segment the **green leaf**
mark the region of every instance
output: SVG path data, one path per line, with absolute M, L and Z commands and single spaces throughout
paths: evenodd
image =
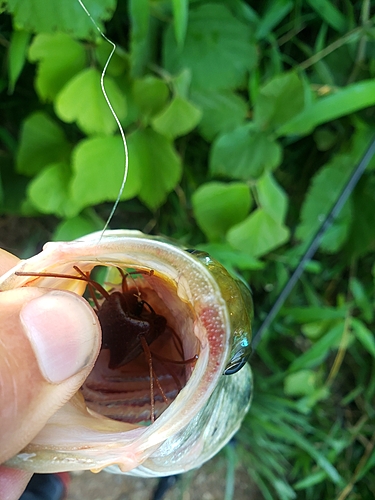
M 267 37 L 276 25 L 278 25 L 283 18 L 293 9 L 293 2 L 290 0 L 275 0 L 267 4 L 267 8 L 261 19 L 257 28 L 256 35 L 257 39 L 263 39 Z
M 374 231 L 375 223 L 375 180 L 373 176 L 365 173 L 354 192 L 352 197 L 353 211 L 353 216 L 349 234 L 344 248 L 353 256 L 357 258 L 364 255 L 369 252 L 372 252 L 375 244 L 375 235 Z
M 62 218 L 75 210 L 70 199 L 69 201 L 69 184 L 71 177 L 71 170 L 68 164 L 61 163 L 57 163 L 46 166 L 32 181 L 28 187 L 28 196 L 35 208 L 42 213 L 50 214 L 54 214 Z
M 265 133 L 257 130 L 251 124 L 239 127 L 232 132 L 219 136 L 214 142 L 211 150 L 210 163 L 210 170 L 213 175 L 217 175 L 226 176 L 231 178 L 245 180 L 256 179 L 262 175 L 265 170 L 269 170 L 277 167 L 281 162 L 282 151 L 280 145 L 274 141 Z
M 36 112 L 28 117 L 24 122 L 21 130 L 20 145 L 16 160 L 16 164 L 17 172 L 30 176 L 33 176 L 49 164 L 61 162 L 68 162 L 71 148 L 62 130 L 47 114 L 40 112 Z
M 191 82 L 191 71 L 188 69 L 184 69 L 178 74 L 172 77 L 171 81 L 174 91 L 174 95 L 177 95 L 187 99 L 189 93 Z
M 287 375 L 284 380 L 284 391 L 287 396 L 293 396 L 291 397 L 311 395 L 314 391 L 316 387 L 317 377 L 315 372 L 311 370 L 300 370 L 300 371 Z
M 107 201 L 112 201 L 116 200 L 122 183 L 124 172 L 125 163 L 124 148 L 122 140 L 120 136 L 113 137 L 99 137 L 87 139 L 80 142 L 74 150 L 73 155 L 73 176 L 71 186 L 71 197 L 76 207 L 82 208 Z M 141 181 L 136 159 L 129 153 L 129 169 L 128 176 L 122 196 L 122 200 L 129 199 L 137 195 L 139 191 Z
M 256 125 L 261 129 L 266 130 L 278 127 L 292 119 L 296 115 L 301 112 L 304 106 L 304 90 L 303 85 L 297 73 L 293 72 L 289 72 L 277 76 L 261 87 L 254 104 L 254 120 Z
M 91 217 L 86 214 L 84 214 L 65 220 L 58 225 L 54 233 L 52 240 L 55 241 L 70 241 L 102 229 L 103 225 L 102 221 L 98 220 L 95 217 Z
M 245 252 L 254 257 L 260 257 L 270 252 L 270 251 L 287 242 L 289 238 L 289 229 L 282 224 L 278 223 L 264 210 L 260 208 L 253 212 L 242 222 L 232 227 L 227 234 L 227 240 L 233 247 L 241 251 Z
M 169 96 L 169 90 L 167 84 L 162 79 L 151 76 L 147 76 L 145 77 L 134 81 L 133 88 L 133 99 L 141 114 L 147 118 L 161 111 L 166 104 Z
M 145 205 L 154 210 L 164 203 L 169 192 L 174 188 L 181 178 L 182 170 L 181 159 L 177 154 L 170 140 L 149 128 L 148 129 L 138 130 L 128 136 L 129 158 L 130 158 L 134 169 L 138 171 L 142 183 L 138 195 Z
M 1 215 L 8 214 L 19 214 L 24 213 L 23 206 L 26 195 L 26 191 L 29 180 L 23 175 L 18 175 L 12 167 L 11 161 L 6 159 L 6 155 L 1 162 L 1 180 L 0 211 Z
M 19 29 L 34 32 L 52 33 L 56 32 L 57 26 L 59 31 L 70 34 L 77 38 L 98 38 L 98 32 L 91 20 L 84 11 L 77 0 L 47 0 L 7 0 L 8 5 L 7 10 L 13 14 L 15 26 Z M 101 30 L 105 30 L 102 22 L 111 18 L 116 6 L 116 0 L 85 0 L 84 4 L 92 17 L 99 26 Z
M 20 30 L 15 29 L 12 33 L 10 42 L 8 60 L 9 81 L 9 85 L 8 92 L 12 94 L 17 81 L 20 74 L 24 66 L 26 59 L 27 48 L 29 43 L 30 37 L 30 33 Z
M 375 341 L 373 332 L 368 329 L 364 324 L 364 323 L 359 320 L 355 318 L 352 318 L 351 323 L 355 335 L 364 348 L 375 358 Z
M 251 197 L 249 187 L 243 183 L 227 183 L 212 182 L 201 185 L 195 192 L 192 197 L 192 202 L 194 214 L 198 224 L 210 241 L 221 241 L 230 227 L 242 221 L 248 215 L 251 205 Z
M 307 135 L 319 125 L 336 119 L 366 108 L 375 104 L 375 81 L 373 80 L 364 80 L 360 82 L 349 85 L 326 97 L 323 97 L 315 100 L 300 113 L 289 121 L 280 127 L 277 131 L 278 136 L 291 135 Z
M 174 28 L 176 40 L 179 47 L 183 46 L 186 34 L 187 25 L 188 25 L 189 4 L 188 0 L 172 0 L 173 13 L 174 17 Z
M 100 74 L 95 68 L 88 68 L 78 74 L 66 84 L 57 96 L 55 104 L 56 114 L 63 120 L 69 123 L 76 121 L 80 128 L 87 134 L 101 134 L 110 135 L 116 130 L 117 126 L 116 122 L 103 95 L 100 83 Z M 110 77 L 105 77 L 105 88 L 112 106 L 120 120 L 124 118 L 126 114 L 126 101 L 125 97 L 116 84 Z
M 150 34 L 150 4 L 149 0 L 129 0 L 129 13 L 131 25 L 130 48 L 130 54 L 133 76 L 139 76 L 143 73 L 150 58 L 151 53 Z
M 244 84 L 246 74 L 256 65 L 257 55 L 256 48 L 251 31 L 247 25 L 235 18 L 225 6 L 212 3 L 199 6 L 190 10 L 189 21 L 184 45 L 182 49 L 176 44 L 172 26 L 167 30 L 163 45 L 165 68 L 172 73 L 176 73 L 185 68 L 191 69 L 192 75 L 192 82 L 194 86 L 212 90 L 232 88 Z
M 40 34 L 35 37 L 29 49 L 29 58 L 31 62 L 39 61 L 35 86 L 38 93 L 42 99 L 46 100 L 48 99 L 53 100 L 57 94 L 69 80 L 84 68 L 86 63 L 86 53 L 83 45 L 74 40 L 68 35 L 60 33 L 54 34 Z
M 283 315 L 292 317 L 294 321 L 301 323 L 306 323 L 322 321 L 329 320 L 340 319 L 344 320 L 347 314 L 347 308 L 342 308 L 338 309 L 336 308 L 320 306 L 311 306 L 307 307 L 299 307 L 283 308 Z
M 270 173 L 266 173 L 258 180 L 256 186 L 259 204 L 267 213 L 273 217 L 276 222 L 282 223 L 285 219 L 287 210 L 288 202 L 287 196 L 281 187 Z
M 116 46 L 115 50 L 111 58 L 108 66 L 106 70 L 106 75 L 114 77 L 117 77 L 124 74 L 129 68 L 129 56 L 122 47 Z M 102 39 L 97 42 L 95 50 L 95 55 L 100 67 L 104 68 L 111 53 L 114 48 L 106 41 Z
M 264 263 L 254 258 L 248 254 L 234 249 L 229 245 L 225 243 L 210 243 L 208 244 L 201 244 L 197 246 L 198 249 L 207 252 L 212 257 L 221 263 L 228 270 L 257 270 L 264 269 L 265 265 Z
M 164 110 L 152 119 L 152 127 L 161 134 L 173 139 L 186 134 L 195 128 L 201 119 L 202 114 L 199 108 L 198 108 L 192 103 L 180 96 L 176 96 Z
M 307 0 L 308 3 L 326 23 L 336 30 L 341 33 L 345 32 L 348 28 L 347 27 L 348 24 L 345 15 L 339 11 L 331 1 L 327 0 Z
M 357 278 L 353 277 L 349 281 L 350 290 L 353 295 L 354 300 L 357 307 L 361 310 L 364 320 L 369 323 L 373 321 L 374 314 L 374 310 L 371 298 L 370 297 L 363 285 Z
M 289 367 L 289 371 L 297 371 L 303 369 L 313 368 L 321 364 L 329 354 L 332 349 L 336 349 L 343 334 L 344 328 L 344 321 L 337 324 L 314 344 L 311 348 L 294 360 Z
M 198 90 L 193 90 L 191 96 L 192 101 L 196 103 L 203 113 L 199 128 L 201 134 L 207 141 L 212 141 L 217 134 L 222 133 L 227 133 L 243 124 L 248 112 L 247 102 L 244 99 L 230 90 L 214 91 L 200 89 Z
M 338 155 L 328 164 L 321 168 L 314 177 L 301 210 L 301 221 L 296 230 L 296 236 L 304 241 L 310 240 L 323 222 L 345 184 L 354 166 L 352 158 L 348 156 Z M 334 253 L 338 251 L 344 243 L 349 233 L 351 218 L 350 200 L 349 199 L 332 225 L 324 235 L 321 244 L 321 248 L 328 252 Z

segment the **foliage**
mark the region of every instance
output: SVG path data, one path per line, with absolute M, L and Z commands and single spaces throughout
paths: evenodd
M 134 227 L 167 235 L 206 250 L 251 283 L 254 294 L 256 326 L 263 319 L 366 148 L 375 130 L 375 33 L 373 8 L 368 0 L 352 2 L 273 0 L 266 2 L 234 0 L 117 0 L 87 0 L 86 6 L 97 23 L 117 46 L 104 80 L 106 91 L 128 139 L 130 164 L 128 179 L 112 226 Z M 236 452 L 266 499 L 371 498 L 375 492 L 375 481 L 367 472 L 375 464 L 374 413 L 375 370 L 374 307 L 375 187 L 374 158 L 332 227 L 326 232 L 319 252 L 260 345 L 252 361 L 255 373 L 255 400 L 237 440 Z M 112 48 L 101 37 L 77 1 L 9 0 L 1 3 L 6 12 L 2 17 L 1 134 L 2 144 L 0 207 L 3 216 L 41 217 L 56 239 L 69 239 L 102 227 L 118 192 L 124 169 L 124 152 L 117 126 L 101 92 L 101 71 Z

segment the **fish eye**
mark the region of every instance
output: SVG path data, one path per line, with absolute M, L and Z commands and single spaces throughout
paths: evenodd
M 236 373 L 245 365 L 247 361 L 247 358 L 248 357 L 244 356 L 240 359 L 235 361 L 232 360 L 227 366 L 224 372 L 224 375 L 231 375 Z

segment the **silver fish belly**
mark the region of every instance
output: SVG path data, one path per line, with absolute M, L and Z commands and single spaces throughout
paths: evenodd
M 83 294 L 87 285 L 86 281 L 46 276 L 42 274 L 75 274 L 74 265 L 87 275 L 97 266 L 107 267 L 111 289 L 119 284 L 112 284 L 117 269 L 139 271 L 141 275 L 130 278 L 139 296 L 157 313 L 167 319 L 166 332 L 149 347 L 158 351 L 154 366 L 160 365 L 160 383 L 168 394 L 168 404 L 155 395 L 156 420 L 150 424 L 145 416 L 149 414 L 150 402 L 147 377 L 143 374 L 140 361 L 133 361 L 120 369 L 115 378 L 108 371 L 108 353 L 103 349 L 91 374 L 81 390 L 51 417 L 43 429 L 24 450 L 6 463 L 10 466 L 35 472 L 52 472 L 78 470 L 101 471 L 104 467 L 113 472 L 149 477 L 176 474 L 198 467 L 218 452 L 238 429 L 249 407 L 252 393 L 252 375 L 247 359 L 250 352 L 252 305 L 250 291 L 204 252 L 189 251 L 163 239 L 144 235 L 137 231 L 106 231 L 101 238 L 97 232 L 72 242 L 47 243 L 41 253 L 20 263 L 0 279 L 0 291 L 26 286 L 55 288 Z M 165 349 L 167 358 L 177 350 L 185 361 L 198 355 L 196 362 L 167 367 L 163 355 Z M 116 399 L 106 400 L 108 391 L 100 391 L 103 383 L 115 384 Z M 41 273 L 38 277 L 26 273 Z

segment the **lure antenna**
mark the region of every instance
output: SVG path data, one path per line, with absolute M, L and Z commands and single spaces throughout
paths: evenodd
M 77 0 L 103 39 L 109 43 L 113 47 L 104 66 L 101 75 L 100 83 L 102 92 L 109 108 L 116 122 L 121 135 L 124 148 L 125 159 L 123 180 L 117 197 L 110 214 L 100 235 L 99 242 L 107 228 L 116 210 L 125 187 L 128 175 L 129 165 L 129 156 L 127 143 L 124 131 L 117 115 L 108 97 L 104 83 L 104 79 L 109 64 L 116 49 L 116 44 L 109 39 L 101 30 L 86 7 L 81 0 Z
M 302 274 L 307 264 L 312 258 L 319 247 L 324 234 L 336 218 L 361 177 L 370 161 L 375 153 L 375 137 L 374 137 L 359 163 L 354 169 L 350 177 L 333 206 L 326 216 L 320 227 L 313 237 L 309 246 L 292 275 L 280 293 L 266 317 L 253 338 L 252 345 L 253 353 L 265 332 L 269 327 Z

